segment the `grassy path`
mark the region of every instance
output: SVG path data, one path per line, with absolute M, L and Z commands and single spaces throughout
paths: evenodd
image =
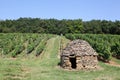
M 36 62 L 35 65 L 37 66 L 31 67 L 32 71 L 31 69 L 31 75 L 29 76 L 32 76 L 28 79 L 33 80 L 50 80 L 51 75 L 49 74 L 54 74 L 51 72 L 56 72 L 53 70 L 57 69 L 57 64 L 59 63 L 59 59 L 57 57 L 59 51 L 60 43 L 60 38 L 58 35 L 57 37 L 49 39 L 47 43 L 46 47 L 42 54 L 41 53 L 40 57 L 38 57 Z

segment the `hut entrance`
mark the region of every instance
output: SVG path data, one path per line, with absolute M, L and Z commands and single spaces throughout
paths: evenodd
M 76 58 L 74 57 L 75 58 L 70 58 L 71 66 L 71 68 L 76 69 Z

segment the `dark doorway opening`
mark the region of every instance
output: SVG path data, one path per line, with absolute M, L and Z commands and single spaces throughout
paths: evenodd
M 70 58 L 71 66 L 73 69 L 76 69 L 76 58 Z

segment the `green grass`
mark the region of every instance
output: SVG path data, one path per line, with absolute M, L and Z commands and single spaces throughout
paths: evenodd
M 99 62 L 99 65 L 103 68 L 102 70 L 94 71 L 72 71 L 64 70 L 58 66 L 58 64 L 60 61 L 59 57 L 58 57 L 60 46 L 60 41 L 61 37 L 58 36 L 50 39 L 49 39 L 43 52 L 39 57 L 35 58 L 19 57 L 15 59 L 5 58 L 0 58 L 0 80 L 120 80 L 120 69 L 119 67 L 115 67 L 107 65 L 101 62 Z M 64 43 L 67 43 L 68 40 L 64 38 L 63 37 Z M 116 63 L 120 63 L 120 60 L 116 60 L 119 61 Z
M 27 69 L 28 67 L 29 66 L 25 66 L 22 62 L 21 60 L 17 59 L 16 60 L 8 58 L 1 58 L 0 61 L 0 77 L 1 79 L 0 80 L 19 80 L 24 79 L 26 75 L 24 69 Z

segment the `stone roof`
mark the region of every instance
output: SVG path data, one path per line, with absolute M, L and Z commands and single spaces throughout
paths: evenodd
M 78 39 L 78 40 L 71 41 L 63 51 L 62 50 L 62 55 L 64 56 L 77 55 L 75 56 L 89 55 L 97 55 L 96 51 L 91 47 L 89 43 L 84 40 L 82 40 Z

